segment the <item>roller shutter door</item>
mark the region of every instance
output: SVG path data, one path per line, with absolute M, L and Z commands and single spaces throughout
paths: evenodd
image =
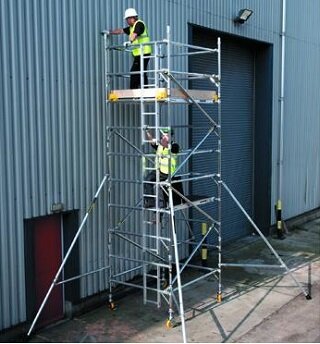
M 250 47 L 238 42 L 233 38 L 222 38 L 222 118 L 221 122 L 222 128 L 222 178 L 233 192 L 249 214 L 253 214 L 253 176 L 254 152 L 253 148 L 254 126 L 254 52 Z M 245 236 L 250 232 L 250 225 L 240 210 L 223 188 L 222 199 L 222 238 L 224 242 Z M 216 73 L 217 58 L 209 55 L 195 55 L 189 59 L 190 71 L 201 73 Z M 216 35 L 210 31 L 199 29 L 194 29 L 192 35 L 192 44 L 201 46 L 216 47 Z M 192 160 L 192 170 L 202 172 L 216 169 L 217 161 L 213 158 L 195 156 Z M 191 106 L 190 120 L 192 125 L 197 125 L 201 124 L 205 126 L 208 122 L 195 106 Z M 192 194 L 206 194 L 208 189 L 208 181 L 201 183 L 193 183 L 192 188 Z M 191 138 L 193 148 L 204 134 L 203 130 L 193 130 Z M 192 82 L 190 86 L 196 89 L 210 88 L 207 82 L 197 80 Z M 212 139 L 205 142 L 204 149 L 216 145 Z M 206 209 L 215 216 L 216 208 L 211 205 L 212 209 Z M 213 117 L 217 118 L 217 107 L 213 112 Z M 212 108 L 207 107 L 212 114 Z

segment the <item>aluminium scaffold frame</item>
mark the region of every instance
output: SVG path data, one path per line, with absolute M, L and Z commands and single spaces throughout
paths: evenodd
M 174 321 L 174 304 L 178 310 L 181 321 L 183 338 L 186 342 L 183 296 L 182 289 L 212 275 L 218 279 L 218 298 L 221 298 L 221 284 L 220 269 L 191 264 L 191 260 L 201 248 L 210 246 L 206 242 L 207 237 L 214 232 L 221 238 L 221 145 L 220 118 L 221 114 L 220 95 L 220 38 L 216 49 L 212 49 L 173 42 L 170 38 L 170 28 L 167 27 L 167 39 L 147 43 L 153 47 L 151 56 L 143 56 L 143 45 L 140 46 L 142 67 L 144 58 L 150 58 L 155 69 L 148 69 L 152 82 L 144 85 L 144 70 L 137 72 L 140 76 L 141 89 L 112 89 L 112 79 L 124 77 L 123 73 L 106 73 L 106 85 L 108 104 L 111 108 L 108 112 L 107 136 L 109 197 L 108 207 L 128 210 L 112 223 L 111 211 L 108 217 L 110 276 L 110 308 L 114 306 L 112 294 L 113 284 L 119 284 L 143 289 L 143 303 L 153 303 L 160 307 L 163 298 L 170 308 L 166 326 L 171 327 Z M 195 105 L 201 113 L 207 118 L 209 125 L 205 134 L 192 149 L 184 150 L 177 154 L 182 161 L 173 172 L 169 172 L 165 181 L 160 178 L 157 153 L 146 152 L 146 146 L 151 143 L 156 145 L 160 143 L 160 132 L 166 128 L 172 133 L 173 123 L 171 104 Z M 218 73 L 213 75 L 194 73 L 172 70 L 173 59 L 186 57 L 195 54 L 217 54 Z M 118 159 L 130 157 L 141 158 L 141 180 L 114 178 L 112 167 Z M 213 173 L 180 173 L 195 154 L 217 154 L 217 171 Z M 121 103 L 138 103 L 140 115 L 140 126 L 125 127 L 118 123 L 114 107 Z M 196 200 L 184 195 L 177 185 L 205 179 L 216 185 L 217 191 L 216 195 L 199 196 Z M 120 183 L 138 183 L 141 187 L 134 205 L 113 203 L 116 185 Z M 197 242 L 183 210 L 193 207 L 207 218 L 208 224 L 204 235 Z M 114 242 L 115 237 L 127 242 L 141 250 L 142 254 L 140 258 L 126 256 L 126 252 L 114 252 L 117 246 Z M 197 79 L 207 79 L 212 87 L 208 90 L 188 90 L 182 82 Z M 106 71 L 108 71 L 111 53 L 118 50 L 131 52 L 131 45 L 117 46 L 110 46 L 108 36 L 105 34 L 106 62 Z M 124 229 L 126 222 L 134 212 L 138 212 L 143 233 Z M 202 271 L 202 275 L 183 283 L 181 275 L 186 268 L 195 268 Z M 114 136 L 133 149 L 129 152 L 115 152 L 112 142 Z M 177 228 L 177 212 L 182 212 L 185 231 L 192 234 L 187 238 L 182 238 Z M 128 260 L 136 266 L 120 272 L 114 272 L 115 261 Z M 215 201 L 218 205 L 218 217 L 214 218 L 201 207 Z M 211 136 L 215 136 L 217 141 L 217 149 L 200 149 L 202 144 Z M 140 146 L 123 135 L 122 131 L 128 132 L 133 131 L 140 131 Z M 142 280 L 137 283 L 130 282 L 122 276 L 130 276 L 134 270 L 142 275 Z M 191 247 L 191 253 L 185 255 L 183 264 L 180 260 L 179 248 L 182 244 Z M 217 121 L 203 108 L 202 104 L 218 107 Z M 154 198 L 154 206 L 145 209 L 143 202 L 145 197 Z M 152 184 L 155 194 L 146 194 L 144 188 L 147 183 Z M 146 130 L 153 130 L 156 138 L 152 140 L 146 138 Z M 147 172 L 154 171 L 156 177 L 154 181 L 146 180 Z M 164 104 L 168 115 L 162 116 L 160 108 Z M 217 246 L 220 263 L 221 259 L 221 239 Z M 170 166 L 173 154 L 169 146 L 168 160 Z M 188 125 L 180 125 L 173 128 L 188 129 Z M 175 202 L 173 197 L 178 197 L 181 202 Z M 155 300 L 150 298 L 149 294 L 156 295 Z M 172 52 L 175 47 L 179 52 Z M 164 124 L 162 117 L 166 117 Z M 167 202 L 163 201 L 166 196 Z
M 107 98 L 107 170 L 67 252 L 28 331 L 30 335 L 54 287 L 96 272 L 106 271 L 108 275 L 109 289 L 109 307 L 114 308 L 113 287 L 117 284 L 143 289 L 143 301 L 154 303 L 159 307 L 163 298 L 169 307 L 169 314 L 166 326 L 171 327 L 174 322 L 174 305 L 178 310 L 181 322 L 183 341 L 187 342 L 182 289 L 212 275 L 218 280 L 217 301 L 222 301 L 221 272 L 222 267 L 249 267 L 282 268 L 290 275 L 307 299 L 312 298 L 294 276 L 223 180 L 221 170 L 221 46 L 219 37 L 216 50 L 170 41 L 170 27 L 167 27 L 167 37 L 160 41 L 149 42 L 153 49 L 153 53 L 149 58 L 153 61 L 154 69 L 147 69 L 154 82 L 144 86 L 144 70 L 128 73 L 110 73 L 110 53 L 118 51 L 131 53 L 132 47 L 129 43 L 119 46 L 111 45 L 108 32 L 103 32 L 105 59 L 105 83 Z M 221 197 L 222 187 L 224 188 L 269 248 L 281 265 L 223 263 L 221 257 L 222 250 L 221 215 Z M 59 280 L 64 267 L 105 184 L 108 191 L 108 215 L 107 220 L 109 265 L 66 280 Z M 189 125 L 175 125 L 170 111 L 171 106 L 177 104 L 194 105 L 209 122 L 208 130 L 193 148 L 184 150 L 177 154 L 182 161 L 166 180 L 161 179 L 157 162 L 157 154 L 148 152 L 145 147 L 151 143 L 159 144 L 161 131 L 166 128 L 170 138 L 173 128 L 188 129 Z M 174 58 L 183 58 L 197 54 L 217 54 L 217 74 L 203 74 L 177 71 L 172 68 Z M 216 170 L 206 174 L 183 172 L 191 158 L 199 154 L 212 154 L 216 156 Z M 216 195 L 201 196 L 195 199 L 190 196 L 186 196 L 178 185 L 186 184 L 201 180 L 208 180 L 216 186 Z M 114 107 L 130 103 L 138 105 L 140 116 L 140 126 L 124 126 Z M 217 268 L 190 263 L 200 249 L 211 247 L 217 250 Z M 113 79 L 127 77 L 135 72 L 140 75 L 141 88 L 133 90 L 111 88 Z M 188 219 L 186 213 L 190 208 L 194 209 L 206 218 L 207 223 L 202 223 L 204 230 L 200 239 L 195 236 L 188 222 L 197 220 Z M 140 180 L 133 174 L 128 177 L 114 177 L 119 171 L 119 160 L 124 159 L 141 159 L 136 164 Z M 128 197 L 130 204 L 115 203 L 125 198 L 117 196 L 117 185 L 126 185 L 126 183 L 139 185 L 133 197 Z M 206 79 L 214 90 L 189 90 L 184 86 L 189 80 Z M 139 258 L 129 256 L 124 252 L 116 252 L 120 241 L 124 241 L 140 252 Z M 186 268 L 195 268 L 204 274 L 184 283 L 181 276 Z M 201 149 L 201 146 L 209 137 L 216 137 L 216 149 Z M 201 208 L 211 203 L 217 204 L 215 218 Z M 203 108 L 203 104 L 217 108 L 217 120 Z M 150 208 L 144 207 L 144 197 L 154 198 L 154 205 Z M 149 128 L 155 132 L 155 141 L 146 140 L 146 132 Z M 149 181 L 145 179 L 147 171 L 155 171 L 156 181 Z M 154 186 L 154 194 L 145 194 L 145 187 L 148 183 Z M 206 241 L 210 235 L 216 235 L 217 245 L 211 245 Z M 161 108 L 162 104 L 168 108 L 165 122 L 161 121 L 162 117 Z M 116 262 L 129 262 L 130 267 L 117 272 L 125 264 L 116 264 Z M 142 281 L 134 282 L 129 279 L 142 274 Z M 124 229 L 126 224 L 137 226 L 135 231 Z M 141 67 L 143 64 L 143 48 L 145 44 L 140 44 Z M 173 53 L 173 47 L 186 50 L 181 53 Z M 169 147 L 169 172 L 173 154 Z M 118 148 L 124 145 L 130 148 L 124 152 Z M 156 295 L 155 301 L 147 297 L 152 293 Z M 120 140 L 123 145 L 116 145 L 114 140 Z M 182 213 L 182 219 L 178 219 L 176 213 Z M 183 254 L 183 262 L 180 258 L 181 250 Z M 185 232 L 188 236 L 183 236 L 180 232 Z M 183 251 L 182 247 L 192 248 Z M 133 214 L 138 214 L 132 221 Z M 129 133 L 126 137 L 122 132 Z M 135 131 L 136 135 L 130 134 Z

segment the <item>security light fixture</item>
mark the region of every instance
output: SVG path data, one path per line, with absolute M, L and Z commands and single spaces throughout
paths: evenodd
M 246 22 L 249 18 L 252 15 L 253 11 L 249 9 L 241 9 L 238 14 L 238 15 L 234 20 L 235 23 L 239 23 L 242 24 Z

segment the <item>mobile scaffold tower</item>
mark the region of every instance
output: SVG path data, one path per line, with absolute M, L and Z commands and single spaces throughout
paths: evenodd
M 167 27 L 167 38 L 140 45 L 140 64 L 142 68 L 140 72 L 122 73 L 110 72 L 110 61 L 116 59 L 116 54 L 123 51 L 131 53 L 132 46 L 126 42 L 123 46 L 111 45 L 106 32 L 105 37 L 105 52 L 107 109 L 108 199 L 109 275 L 109 307 L 114 308 L 112 292 L 114 285 L 120 284 L 143 289 L 143 303 L 155 303 L 159 308 L 163 299 L 168 305 L 167 327 L 171 327 L 174 322 L 174 306 L 178 310 L 184 343 L 186 338 L 183 297 L 181 290 L 212 275 L 217 279 L 217 303 L 222 301 L 221 280 L 221 268 L 226 267 L 236 267 L 281 268 L 286 271 L 308 299 L 312 298 L 298 281 L 222 179 L 221 170 L 221 43 L 219 37 L 215 49 L 174 42 L 170 37 L 170 27 Z M 224 188 L 263 240 L 280 264 L 243 264 L 222 262 L 221 203 L 222 187 Z M 180 161 L 175 171 L 169 173 L 165 180 L 161 179 L 159 171 L 159 155 L 148 150 L 150 142 L 157 146 L 160 142 L 160 132 L 166 129 L 172 132 L 177 129 L 191 133 L 188 119 L 176 121 L 176 117 L 188 112 L 188 106 L 195 106 L 200 115 L 206 119 L 206 132 L 202 135 L 197 135 L 194 146 L 190 148 L 181 150 L 179 154 Z M 190 55 L 213 54 L 216 59 L 212 67 L 216 69 L 216 74 L 193 73 L 177 68 L 177 66 L 187 66 L 186 60 Z M 211 267 L 196 264 L 193 259 L 199 251 L 206 256 L 207 248 L 213 248 L 217 255 L 217 266 Z M 207 183 L 208 195 L 186 196 L 182 190 L 190 190 L 190 184 L 201 180 Z M 117 88 L 123 79 L 135 73 L 139 74 L 141 89 Z M 191 171 L 193 157 L 201 155 L 211 163 L 207 172 Z M 144 84 L 144 58 L 150 58 L 152 66 L 148 71 L 150 83 Z M 189 83 L 196 80 L 206 81 L 207 85 L 202 89 L 188 89 Z M 182 273 L 187 269 L 197 269 L 200 274 L 186 281 Z M 202 236 L 195 232 L 193 224 L 201 221 L 196 218 L 195 213 L 201 214 Z M 129 184 L 138 185 L 134 194 L 123 198 Z M 126 165 L 126 161 L 131 161 L 135 167 L 127 173 L 119 169 Z M 152 56 L 143 56 L 143 47 L 147 44 L 152 46 Z M 154 198 L 154 206 L 146 208 L 144 204 L 145 197 Z M 124 250 L 121 241 L 136 248 L 136 252 Z M 153 185 L 154 194 L 147 194 L 144 186 L 149 183 Z M 153 171 L 157 175 L 154 182 L 145 177 L 149 171 Z M 155 140 L 147 139 L 145 133 L 151 129 L 155 135 Z M 129 279 L 136 275 L 142 275 L 142 280 L 133 282 Z M 210 139 L 210 149 L 203 149 L 204 143 Z M 123 104 L 136 104 L 135 111 L 128 107 Z M 169 166 L 173 155 L 169 146 Z M 181 111 L 175 109 L 181 105 L 186 108 Z M 192 126 L 193 131 L 197 124 Z
M 183 289 L 211 276 L 216 277 L 217 303 L 222 301 L 221 269 L 227 267 L 284 268 L 307 299 L 311 299 L 309 292 L 301 285 L 223 180 L 221 173 L 221 45 L 219 37 L 215 49 L 174 42 L 170 37 L 170 29 L 168 26 L 166 39 L 140 44 L 141 67 L 145 58 L 150 58 L 152 67 L 148 69 L 150 83 L 144 84 L 144 70 L 135 73 L 140 76 L 141 88 L 129 89 L 123 86 L 129 74 L 111 71 L 111 66 L 117 66 L 117 53 L 131 53 L 132 47 L 129 43 L 119 46 L 111 45 L 107 30 L 102 33 L 104 39 L 107 118 L 106 137 L 107 159 L 107 169 L 55 276 L 36 314 L 27 334 L 31 334 L 54 287 L 104 270 L 108 274 L 110 308 L 114 308 L 113 295 L 114 286 L 119 284 L 143 289 L 143 303 L 155 303 L 159 308 L 163 299 L 168 306 L 168 317 L 166 325 L 171 328 L 175 322 L 174 311 L 178 310 L 184 343 L 186 338 L 183 297 Z M 250 264 L 226 263 L 222 262 L 221 203 L 222 187 L 227 192 L 268 247 L 280 264 Z M 108 207 L 107 228 L 109 265 L 65 280 L 62 277 L 64 267 L 105 185 L 108 190 Z M 159 155 L 150 152 L 150 143 L 157 145 L 160 141 L 160 132 L 166 129 L 171 137 L 174 129 L 186 138 L 197 128 L 198 124 L 189 125 L 188 109 L 192 105 L 205 120 L 205 127 L 201 127 L 203 135 L 196 134 L 193 147 L 172 152 L 170 142 L 168 149 L 169 173 L 166 179 L 161 178 L 159 171 Z M 217 74 L 201 74 L 180 70 L 182 66 L 187 66 L 188 56 L 212 53 L 215 60 L 213 64 Z M 201 251 L 202 257 L 206 256 L 208 248 L 216 253 L 216 267 L 201 265 L 196 258 L 197 252 Z M 184 190 L 188 192 L 191 183 L 206 182 L 208 195 L 187 196 Z M 192 159 L 200 156 L 208 161 L 208 171 L 192 171 Z M 199 80 L 204 81 L 206 85 L 203 89 L 189 89 L 188 85 Z M 143 56 L 143 48 L 145 44 L 152 45 L 152 56 Z M 174 154 L 180 160 L 173 173 L 170 166 Z M 154 199 L 153 207 L 145 207 L 143 202 L 146 197 Z M 188 279 L 184 278 L 185 269 L 194 269 L 197 274 L 188 275 Z M 152 170 L 156 176 L 155 181 L 150 181 L 146 176 Z M 154 133 L 154 140 L 149 139 L 145 133 L 150 130 Z M 146 193 L 146 184 L 152 185 L 153 193 Z M 207 141 L 211 143 L 207 146 L 203 145 Z
M 150 58 L 151 66 L 148 70 L 149 83 L 144 85 L 144 70 L 139 71 L 141 85 L 141 89 L 117 89 L 128 74 L 110 72 L 110 61 L 116 61 L 119 51 L 131 53 L 132 46 L 126 43 L 122 46 L 111 45 L 107 33 L 105 37 L 105 52 L 107 104 L 108 204 L 108 223 L 110 274 L 110 307 L 114 307 L 112 292 L 114 285 L 120 284 L 143 289 L 143 303 L 155 303 L 159 308 L 163 299 L 168 305 L 169 313 L 166 325 L 171 328 L 174 321 L 174 307 L 178 308 L 184 341 L 186 341 L 184 311 L 182 292 L 184 288 L 212 275 L 218 279 L 217 299 L 221 300 L 221 267 L 211 267 L 195 264 L 192 260 L 198 252 L 207 250 L 209 237 L 214 235 L 218 238 L 216 246 L 219 264 L 221 260 L 221 130 L 220 124 L 221 110 L 220 98 L 221 60 L 220 38 L 217 42 L 217 48 L 213 49 L 175 42 L 170 39 L 170 29 L 168 26 L 166 39 L 147 43 L 152 46 L 151 56 L 143 56 L 143 43 L 140 47 L 141 67 L 145 58 Z M 189 133 L 190 128 L 186 120 L 180 118 L 178 125 L 176 119 L 180 112 L 187 116 L 189 105 L 196 106 L 199 111 L 207 120 L 206 133 L 198 139 L 194 147 L 180 150 L 178 154 L 178 165 L 172 173 L 170 168 L 166 181 L 160 177 L 158 162 L 160 158 L 156 152 L 150 152 L 150 144 L 159 145 L 161 131 L 167 129 L 171 138 L 173 131 Z M 215 54 L 217 70 L 216 74 L 201 74 L 178 70 L 177 66 L 186 65 L 186 59 L 193 54 Z M 199 155 L 214 155 L 215 166 L 210 166 L 210 173 L 189 172 L 191 157 Z M 206 179 L 212 194 L 200 196 L 187 196 L 182 190 L 189 190 L 189 183 Z M 191 222 L 197 220 L 189 218 L 189 208 L 200 213 L 206 220 L 202 224 L 202 236 L 195 233 Z M 208 84 L 205 90 L 187 89 L 188 81 L 198 79 L 206 80 Z M 183 273 L 188 267 L 202 272 L 198 276 L 184 283 Z M 216 143 L 212 149 L 202 149 L 203 143 L 211 137 Z M 210 203 L 217 209 L 215 217 L 202 207 Z M 127 195 L 127 185 L 137 185 L 134 195 Z M 146 208 L 143 201 L 146 197 L 154 199 L 153 206 Z M 152 183 L 154 193 L 146 195 L 145 186 Z M 155 181 L 150 181 L 146 177 L 151 170 L 156 174 Z M 134 274 L 143 276 L 140 280 L 134 282 L 128 281 Z M 151 131 L 155 134 L 153 141 L 146 135 L 146 131 Z M 124 242 L 129 244 L 126 250 L 118 250 Z M 173 155 L 169 143 L 169 167 Z M 121 167 L 126 169 L 131 161 L 130 171 L 121 171 Z M 137 104 L 130 107 L 126 108 L 124 104 Z M 136 249 L 130 251 L 130 246 Z

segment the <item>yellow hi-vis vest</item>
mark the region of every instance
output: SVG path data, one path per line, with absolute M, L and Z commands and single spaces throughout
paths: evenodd
M 171 167 L 170 169 L 172 175 L 175 171 L 177 167 L 177 159 L 176 154 L 171 154 L 171 162 L 170 159 L 170 153 L 169 149 L 162 146 L 163 145 L 158 145 L 157 151 L 157 155 L 158 165 L 160 172 L 161 172 L 168 175 L 169 173 L 169 162 Z
M 150 42 L 150 38 L 148 35 L 148 31 L 146 26 L 143 21 L 139 20 L 135 22 L 133 26 L 130 26 L 130 36 L 134 31 L 135 27 L 138 22 L 140 22 L 144 24 L 145 29 L 143 33 L 135 39 L 132 43 L 132 45 L 138 45 L 142 43 L 146 43 Z M 144 45 L 143 48 L 143 54 L 151 54 L 152 48 L 151 50 L 151 45 Z M 138 48 L 133 48 L 132 52 L 133 56 L 140 56 L 140 46 L 136 47 Z

